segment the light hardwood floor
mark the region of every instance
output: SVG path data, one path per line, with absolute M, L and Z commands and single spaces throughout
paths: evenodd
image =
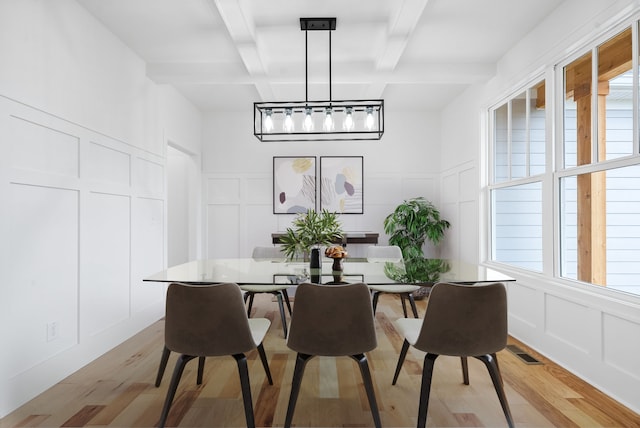
M 176 357 L 172 354 L 161 387 L 155 388 L 154 383 L 163 344 L 163 321 L 161 320 L 54 386 L 0 421 L 0 427 L 152 427 L 157 424 Z M 510 341 L 539 360 L 542 365 L 527 365 L 508 350 L 500 352 L 498 357 L 512 413 L 517 427 L 640 427 L 640 416 L 616 402 L 515 340 Z M 297 427 L 369 427 L 373 424 L 357 364 L 349 358 L 318 357 L 309 362 L 303 381 L 293 422 Z M 391 324 L 402 314 L 398 298 L 384 294 L 380 299 L 376 320 L 379 346 L 368 355 L 383 427 L 410 427 L 416 425 L 419 391 L 424 353 L 410 349 L 396 387 L 391 382 L 402 340 Z M 469 359 L 470 385 L 463 385 L 459 358 L 441 357 L 436 360 L 427 427 L 503 427 L 506 422 L 488 374 L 480 361 Z M 203 385 L 196 386 L 196 359 L 188 364 L 170 413 L 167 426 L 192 427 L 245 427 L 245 422 L 236 364 L 232 357 L 207 358 Z M 274 381 L 274 386 L 268 385 L 256 351 L 248 354 L 252 393 L 257 427 L 283 426 L 296 355 L 286 347 L 275 302 L 268 295 L 256 296 L 253 316 L 265 316 L 273 321 L 264 343 Z M 418 301 L 418 311 L 423 315 L 425 302 Z

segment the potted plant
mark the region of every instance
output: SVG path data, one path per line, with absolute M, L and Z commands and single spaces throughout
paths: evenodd
M 337 241 L 341 240 L 343 236 L 341 224 L 338 219 L 338 215 L 325 209 L 320 212 L 311 209 L 304 213 L 298 214 L 292 223 L 292 227 L 286 229 L 286 233 L 281 239 L 283 254 L 290 260 L 301 254 L 311 254 L 311 268 L 320 268 L 320 260 L 319 247 L 324 246 L 328 246 Z
M 450 222 L 440 218 L 440 212 L 431 202 L 421 197 L 406 200 L 384 219 L 384 230 L 389 236 L 389 243 L 401 247 L 403 258 L 407 260 L 424 257 L 422 246 L 428 238 L 435 246 L 439 244 L 443 237 L 446 229 L 450 227 Z

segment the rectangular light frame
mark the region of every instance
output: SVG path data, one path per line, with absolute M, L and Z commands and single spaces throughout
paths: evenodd
M 314 101 L 268 102 L 254 102 L 254 136 L 263 142 L 312 141 L 371 141 L 380 140 L 384 133 L 384 99 L 372 99 L 370 100 L 348 100 Z M 327 108 L 331 108 L 333 112 L 335 127 L 333 131 L 323 131 L 321 122 L 316 124 L 314 131 L 303 131 L 302 126 L 302 121 L 308 108 L 312 109 L 314 115 L 318 116 L 324 113 Z M 345 114 L 347 108 L 352 108 L 354 119 L 354 129 L 350 131 L 342 130 L 342 124 L 335 120 Z M 285 132 L 282 128 L 279 118 L 284 118 L 286 109 L 292 110 L 292 116 L 300 119 L 294 119 L 295 129 L 291 132 Z M 362 117 L 366 116 L 366 110 L 369 106 L 373 109 L 374 127 L 370 130 L 365 128 Z M 272 132 L 266 132 L 264 125 L 267 110 L 271 111 L 272 117 L 276 123 Z

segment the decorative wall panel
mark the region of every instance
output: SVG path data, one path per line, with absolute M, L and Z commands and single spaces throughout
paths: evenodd
M 79 174 L 79 138 L 58 130 L 20 117 L 10 116 L 9 124 L 10 152 L 11 166 L 20 169 L 27 169 L 41 173 L 58 175 L 77 178 Z
M 78 271 L 78 191 L 26 185 L 12 184 L 6 201 L 9 213 L 8 222 L 8 235 L 2 238 L 5 244 L 10 244 L 6 270 L 0 273 L 5 278 L 0 285 L 2 299 L 10 303 L 5 307 L 9 312 L 6 319 L 19 328 L 9 328 L 3 329 L 10 337 L 3 337 L 3 361 L 5 373 L 16 374 L 21 373 L 77 343 Z
M 594 331 L 586 321 L 590 318 L 589 307 L 552 295 L 545 295 L 545 332 L 563 343 L 583 352 L 588 353 L 590 347 L 589 344 L 592 340 L 591 336 Z
M 640 341 L 633 339 L 640 337 L 640 323 L 631 321 L 617 316 L 605 313 L 603 316 L 603 359 L 606 364 L 611 366 L 640 381 L 640 362 L 638 358 L 640 354 Z
M 96 143 L 90 142 L 87 146 L 87 163 L 83 171 L 84 177 L 93 180 L 101 182 L 117 184 L 127 186 L 131 185 L 130 169 L 131 171 L 131 156 L 127 153 Z
M 146 282 L 142 282 L 143 279 L 163 269 L 165 265 L 166 241 L 164 231 L 165 200 L 159 199 L 135 198 L 133 202 L 132 235 L 131 287 L 130 291 L 131 299 L 131 311 L 135 313 L 164 300 L 165 288 L 162 284 Z
M 164 166 L 153 161 L 152 161 L 138 157 L 135 159 L 136 165 L 133 167 L 137 170 L 135 185 L 137 191 L 144 195 L 151 197 L 163 197 L 165 189 L 165 175 Z
M 538 307 L 535 303 L 537 299 L 537 292 L 534 288 L 526 286 L 522 284 L 516 284 L 508 287 L 509 295 L 509 314 L 511 318 L 517 320 L 517 322 L 526 324 L 530 328 L 536 328 L 538 317 L 537 313 Z
M 241 211 L 239 206 L 235 205 L 209 205 L 207 208 L 207 251 L 206 253 L 208 258 L 225 257 L 238 257 L 240 250 L 241 225 L 245 225 L 241 220 Z
M 130 253 L 130 212 L 131 208 L 130 197 L 96 193 L 88 194 L 88 200 L 85 208 L 86 219 L 83 225 L 82 281 L 85 292 L 81 295 L 81 332 L 82 336 L 95 334 L 129 317 Z

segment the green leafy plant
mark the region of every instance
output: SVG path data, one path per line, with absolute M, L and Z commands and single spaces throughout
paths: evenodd
M 449 271 L 451 268 L 447 260 L 437 259 L 414 258 L 405 260 L 403 263 L 396 263 L 386 262 L 384 267 L 385 273 L 388 277 L 398 282 L 407 283 L 434 284 L 438 282 L 441 274 Z M 419 296 L 420 292 L 413 296 Z
M 307 253 L 313 248 L 317 248 L 321 246 L 329 246 L 334 242 L 342 239 L 343 235 L 342 226 L 338 219 L 338 215 L 325 209 L 318 213 L 315 210 L 311 209 L 304 213 L 298 214 L 292 223 L 292 227 L 286 229 L 286 234 L 280 238 L 282 245 L 282 250 L 288 260 L 290 260 L 301 254 Z
M 389 236 L 389 244 L 400 246 L 405 260 L 425 257 L 422 248 L 427 239 L 437 246 L 442 240 L 445 230 L 450 227 L 450 222 L 440 218 L 440 212 L 431 202 L 422 197 L 405 200 L 393 212 L 384 219 L 384 230 Z

